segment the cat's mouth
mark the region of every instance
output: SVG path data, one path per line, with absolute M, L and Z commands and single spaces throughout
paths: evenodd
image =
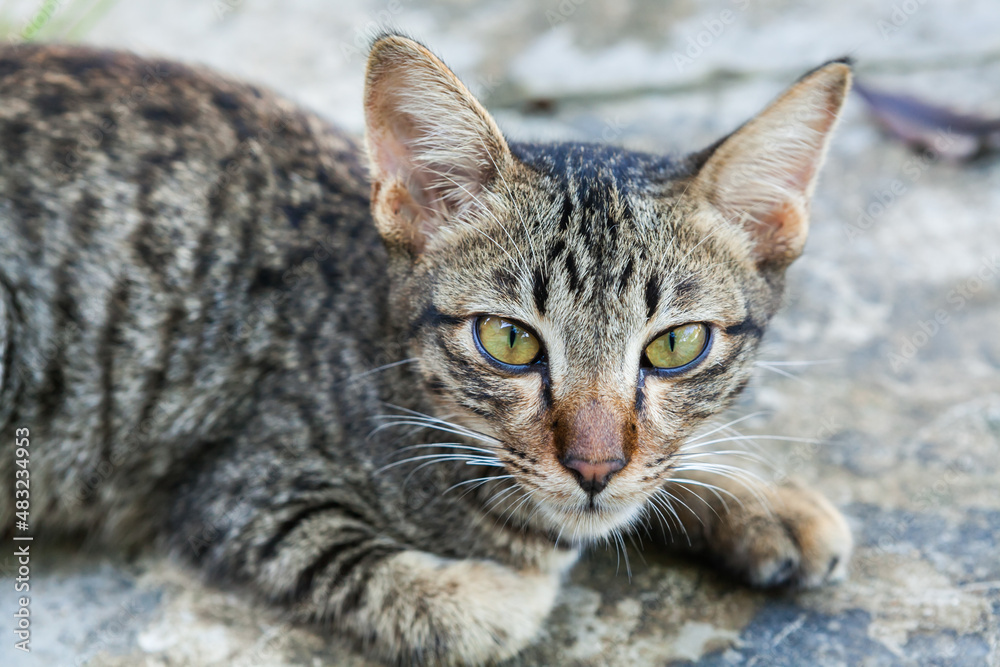
M 597 497 L 592 497 L 580 502 L 568 502 L 540 500 L 537 515 L 544 523 L 547 531 L 571 542 L 588 542 L 602 539 L 637 522 L 643 514 L 643 503 Z
M 554 480 L 544 486 L 534 479 L 518 480 L 512 485 L 495 490 L 484 486 L 485 510 L 496 518 L 497 525 L 521 532 L 527 527 L 540 534 L 549 535 L 555 542 L 563 544 L 582 544 L 604 539 L 639 522 L 646 512 L 643 500 L 623 491 L 616 492 L 610 489 L 596 495 L 584 494 Z

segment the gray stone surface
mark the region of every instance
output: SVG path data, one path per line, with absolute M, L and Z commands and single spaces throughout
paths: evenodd
M 733 415 L 768 412 L 743 424 L 747 433 L 818 439 L 819 445 L 759 440 L 775 478 L 793 474 L 827 493 L 850 517 L 859 546 L 850 577 L 843 585 L 817 591 L 765 593 L 744 589 L 699 563 L 672 559 L 651 545 L 630 551 L 631 579 L 611 551 L 596 548 L 577 566 L 540 641 L 522 659 L 523 664 L 634 665 L 1000 665 L 1000 254 L 1000 167 L 996 159 L 962 165 L 918 157 L 880 135 L 855 99 L 839 132 L 815 200 L 813 232 L 805 255 L 791 270 L 788 306 L 773 324 L 757 378 Z M 378 21 L 390 21 L 429 43 L 479 92 L 512 136 L 604 140 L 655 150 L 680 151 L 699 148 L 739 124 L 799 74 L 826 59 L 849 53 L 858 58 L 861 77 L 885 87 L 908 90 L 966 109 L 1000 114 L 1000 22 L 995 1 L 810 2 L 599 0 L 532 1 L 318 0 L 135 0 L 118 4 L 88 35 L 87 41 L 202 62 L 273 87 L 359 132 L 363 35 Z M 368 665 L 332 640 L 283 624 L 279 617 L 155 554 L 127 562 L 115 557 L 78 555 L 74 545 L 36 544 L 33 655 L 15 654 L 8 631 L 0 641 L 0 665 Z M 0 585 L 0 610 L 7 619 L 16 597 L 7 581 Z

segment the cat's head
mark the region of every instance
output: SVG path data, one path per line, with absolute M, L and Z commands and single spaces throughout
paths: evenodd
M 759 115 L 710 149 L 680 160 L 589 144 L 530 145 L 507 142 L 488 113 L 449 69 L 424 47 L 406 38 L 390 34 L 375 41 L 369 60 L 366 85 L 367 144 L 373 176 L 373 216 L 390 252 L 396 308 L 406 317 L 423 378 L 441 413 L 496 440 L 485 445 L 529 495 L 543 524 L 576 539 L 594 538 L 638 518 L 651 494 L 688 461 L 677 454 L 681 445 L 704 420 L 724 409 L 747 383 L 762 332 L 780 302 L 784 269 L 800 254 L 807 236 L 809 197 L 850 82 L 850 66 L 836 61 L 807 74 Z

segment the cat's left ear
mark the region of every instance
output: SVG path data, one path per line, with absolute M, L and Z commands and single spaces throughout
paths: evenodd
M 373 214 L 380 233 L 391 244 L 402 245 L 417 255 L 437 231 L 465 209 L 482 206 L 483 190 L 511 158 L 509 148 L 495 122 L 467 88 L 445 64 L 419 43 L 398 35 L 386 35 L 376 40 L 369 55 L 365 89 L 366 141 L 373 181 Z
M 809 203 L 835 125 L 850 87 L 851 69 L 847 63 L 836 61 L 821 67 L 803 77 L 762 112 L 720 143 L 713 151 L 699 171 L 689 191 L 695 196 L 705 198 L 720 211 L 726 219 L 742 225 L 751 234 L 754 255 L 760 267 L 784 268 L 802 252 L 808 231 Z

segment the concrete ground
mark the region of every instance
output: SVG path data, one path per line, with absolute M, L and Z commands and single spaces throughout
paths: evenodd
M 856 97 L 850 103 L 816 196 L 812 235 L 805 254 L 790 271 L 788 304 L 769 332 L 758 377 L 733 415 L 768 412 L 746 423 L 746 432 L 816 439 L 819 445 L 760 441 L 777 477 L 792 473 L 829 495 L 850 518 L 859 547 L 847 582 L 818 591 L 764 593 L 745 589 L 696 562 L 674 560 L 651 547 L 630 550 L 631 580 L 612 553 L 597 548 L 577 566 L 538 644 L 519 661 L 527 665 L 1000 665 L 1000 253 L 1000 165 L 995 158 L 966 164 L 918 156 L 880 134 Z M 797 76 L 827 59 L 851 53 L 866 81 L 1000 117 L 1000 20 L 994 0 L 866 2 L 583 0 L 542 1 L 312 0 L 136 0 L 120 3 L 87 34 L 86 41 L 210 64 L 235 75 L 267 84 L 354 131 L 361 130 L 360 94 L 366 30 L 388 21 L 429 43 L 471 84 L 512 137 L 606 140 L 649 150 L 684 151 L 702 147 L 744 121 Z M 9 632 L 0 641 L 0 665 L 368 665 L 336 642 L 283 624 L 273 612 L 251 606 L 244 597 L 197 583 L 193 573 L 153 556 L 130 562 L 72 555 L 74 549 L 54 546 L 35 567 L 31 659 L 13 650 Z M 0 585 L 0 610 L 15 609 L 13 586 Z

